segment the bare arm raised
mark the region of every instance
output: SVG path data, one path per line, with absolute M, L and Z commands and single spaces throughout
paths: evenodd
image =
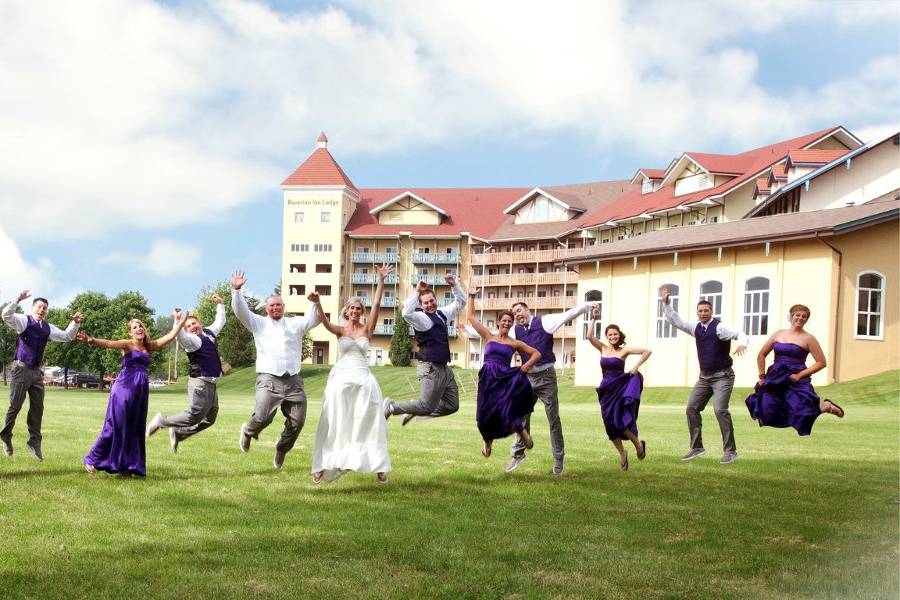
M 380 304 L 382 300 L 386 278 L 393 272 L 394 268 L 392 265 L 383 264 L 378 270 L 378 283 L 369 316 L 366 325 L 366 335 L 371 338 L 374 332 L 374 328 L 376 327 L 380 311 Z
M 493 335 L 487 327 L 486 327 L 476 318 L 475 313 L 474 299 L 478 295 L 479 291 L 477 288 L 469 291 L 469 302 L 466 303 L 466 314 L 468 322 L 475 330 L 481 338 L 487 340 L 493 337 Z
M 344 328 L 335 324 L 331 323 L 324 311 L 320 303 L 320 297 L 318 293 L 314 291 L 307 295 L 309 301 L 313 304 L 314 309 L 316 312 L 319 320 L 327 330 L 337 336 L 344 335 Z

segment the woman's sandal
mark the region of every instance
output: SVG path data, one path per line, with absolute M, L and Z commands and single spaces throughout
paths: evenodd
M 637 456 L 638 460 L 643 461 L 646 456 L 646 442 L 642 440 L 641 443 L 641 449 L 637 452 Z
M 88 464 L 84 464 L 85 471 L 89 474 L 92 475 L 96 474 L 96 468 L 92 465 Z
M 316 486 L 320 484 L 322 480 L 324 475 L 324 471 L 318 471 L 320 472 L 313 473 L 312 478 L 313 478 L 313 482 Z
M 839 418 L 844 418 L 845 414 L 844 410 L 836 403 L 827 398 L 823 401 L 829 404 L 834 408 L 832 409 L 837 409 L 839 413 L 832 410 L 824 411 L 835 415 Z
M 627 453 L 624 457 L 624 460 L 620 460 L 620 469 L 623 471 L 627 471 L 629 468 L 629 463 Z
M 376 474 L 377 482 L 380 484 L 387 484 L 388 482 L 388 478 L 387 473 L 383 472 L 379 472 Z
M 481 453 L 483 457 L 488 458 L 490 457 L 492 449 L 492 441 L 484 441 L 483 446 Z

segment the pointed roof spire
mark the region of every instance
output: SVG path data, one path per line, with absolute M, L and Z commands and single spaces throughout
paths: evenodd
M 317 139 L 317 148 L 287 179 L 282 182 L 282 186 L 291 185 L 344 185 L 352 189 L 358 190 L 327 149 L 327 138 L 323 131 Z

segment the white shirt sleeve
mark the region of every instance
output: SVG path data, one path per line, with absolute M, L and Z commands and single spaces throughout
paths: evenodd
M 740 330 L 729 327 L 720 322 L 716 330 L 717 336 L 721 341 L 736 340 L 740 346 L 750 346 L 750 340 L 749 336 Z
M 261 329 L 264 325 L 264 319 L 259 315 L 254 314 L 250 311 L 245 299 L 239 289 L 232 289 L 232 308 L 236 317 L 251 333 L 255 333 Z
M 404 304 L 401 313 L 402 317 L 417 331 L 427 331 L 431 329 L 432 323 L 430 319 L 422 312 L 415 309 L 419 307 L 419 300 L 418 293 L 414 291 L 407 299 Z
M 693 337 L 698 322 L 694 321 L 688 321 L 682 318 L 679 314 L 675 312 L 670 301 L 670 304 L 663 304 L 663 310 L 664 316 L 668 322 L 678 329 L 683 331 Z
M 48 324 L 50 328 L 50 339 L 57 342 L 69 342 L 74 340 L 79 329 L 79 324 L 74 321 L 70 321 L 69 325 L 67 326 L 66 330 L 61 330 L 52 324 Z
M 17 301 L 11 301 L 6 305 L 4 307 L 2 313 L 2 320 L 12 329 L 17 333 L 21 333 L 27 328 L 27 317 L 22 314 L 18 314 L 15 312 L 18 306 Z
M 545 331 L 552 334 L 566 323 L 576 318 L 589 310 L 589 307 L 594 303 L 588 302 L 572 308 L 564 313 L 556 313 L 541 316 L 541 323 Z
M 200 349 L 202 342 L 200 337 L 189 332 L 182 328 L 176 335 L 176 337 L 180 345 L 188 352 L 193 352 Z
M 456 318 L 457 314 L 466 306 L 467 296 L 465 292 L 462 288 L 458 280 L 457 280 L 453 286 L 452 291 L 454 298 L 453 302 L 445 306 L 438 309 L 446 316 L 448 323 Z
M 291 317 L 293 323 L 296 328 L 297 333 L 301 338 L 308 331 L 320 324 L 318 312 L 313 305 L 310 305 L 310 310 L 308 316 L 298 317 Z
M 219 335 L 226 322 L 226 311 L 224 305 L 220 303 L 216 305 L 216 315 L 212 324 L 207 327 L 215 337 Z

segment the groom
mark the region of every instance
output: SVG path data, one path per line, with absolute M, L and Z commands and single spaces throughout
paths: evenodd
M 444 280 L 451 287 L 454 298 L 453 302 L 438 309 L 435 293 L 421 280 L 404 304 L 401 315 L 413 327 L 419 349 L 417 355 L 417 375 L 421 388 L 420 398 L 415 401 L 398 404 L 386 400 L 384 409 L 385 419 L 394 414 L 405 414 L 402 424 L 406 425 L 415 417 L 437 417 L 451 414 L 459 410 L 458 389 L 454 375 L 449 365 L 450 357 L 448 325 L 465 306 L 467 295 L 453 275 L 447 275 Z
M 246 280 L 242 271 L 236 271 L 232 278 L 232 308 L 236 317 L 253 335 L 256 348 L 256 378 L 254 411 L 248 421 L 241 425 L 239 445 L 242 452 L 249 452 L 252 438 L 258 439 L 258 434 L 270 424 L 279 408 L 285 418 L 285 424 L 273 458 L 273 467 L 281 470 L 287 453 L 292 449 L 305 423 L 307 401 L 300 373 L 303 335 L 320 323 L 316 310 L 306 317 L 284 317 L 284 303 L 279 295 L 270 296 L 265 302 L 266 317 L 251 312 L 241 292 Z
M 9 406 L 3 428 L 0 432 L 0 441 L 7 456 L 13 456 L 12 433 L 16 419 L 23 405 L 26 392 L 30 399 L 27 420 L 29 439 L 26 446 L 34 458 L 39 462 L 43 460 L 41 445 L 41 428 L 44 403 L 44 386 L 41 366 L 47 341 L 66 342 L 74 340 L 83 317 L 81 313 L 75 312 L 65 332 L 45 321 L 48 310 L 48 301 L 40 296 L 33 300 L 30 317 L 16 313 L 19 303 L 30 296 L 29 291 L 25 290 L 3 308 L 1 320 L 18 334 L 14 363 L 11 373 Z

